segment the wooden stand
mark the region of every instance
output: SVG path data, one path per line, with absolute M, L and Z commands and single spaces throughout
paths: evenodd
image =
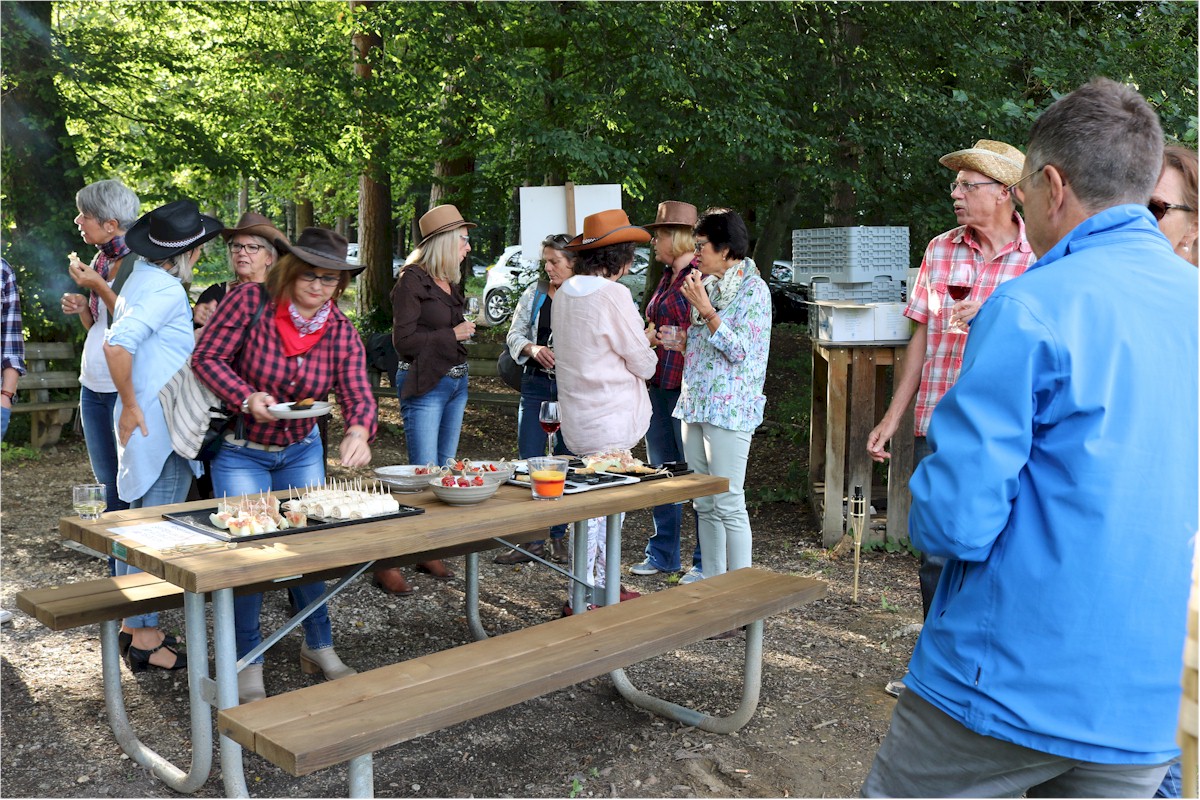
M 873 503 L 872 462 L 866 450 L 867 437 L 886 409 L 889 396 L 885 367 L 892 366 L 894 375 L 900 372 L 906 352 L 906 342 L 868 342 L 836 343 L 814 340 L 812 360 L 812 393 L 809 462 L 809 490 L 816 513 L 821 520 L 824 547 L 831 547 L 840 541 L 846 530 L 842 502 L 847 498 L 847 486 L 863 485 L 868 510 Z M 902 542 L 908 539 L 907 519 L 911 500 L 908 490 L 908 481 L 913 469 L 913 410 L 910 406 L 903 417 L 889 449 L 892 454 L 888 475 L 886 541 Z M 881 544 L 886 539 L 868 526 L 863 539 L 866 544 Z

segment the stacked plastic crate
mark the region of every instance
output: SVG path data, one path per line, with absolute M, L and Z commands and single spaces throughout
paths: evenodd
M 876 227 L 860 226 L 856 227 L 803 229 L 793 231 L 793 281 L 807 285 L 810 302 L 839 301 L 859 304 L 900 302 L 904 296 L 904 283 L 909 265 L 909 228 L 892 226 Z M 810 335 L 816 338 L 820 314 L 809 313 Z

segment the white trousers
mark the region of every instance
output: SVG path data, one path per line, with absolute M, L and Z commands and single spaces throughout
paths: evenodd
M 682 427 L 685 456 L 689 467 L 699 473 L 728 478 L 729 490 L 721 494 L 695 498 L 693 504 L 697 519 L 704 574 L 705 578 L 751 565 L 752 537 L 744 494 L 744 481 L 752 433 L 729 430 L 707 423 L 684 423 Z
M 607 518 L 602 517 L 588 519 L 588 539 L 587 554 L 588 562 L 585 578 L 597 587 L 603 589 L 606 585 L 606 552 Z M 620 517 L 623 524 L 625 515 L 622 511 Z M 571 552 L 573 557 L 573 546 Z

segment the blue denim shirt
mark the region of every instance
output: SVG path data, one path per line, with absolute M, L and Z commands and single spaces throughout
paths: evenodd
M 904 682 L 916 693 L 975 732 L 1055 755 L 1101 763 L 1158 764 L 1179 754 L 1175 740 L 1193 546 L 1198 524 L 1198 270 L 1174 254 L 1145 207 L 1124 204 L 1101 212 L 1084 221 L 1022 275 L 999 286 L 973 321 L 960 377 L 934 410 L 928 437 L 933 450 L 911 478 L 911 542 L 923 552 L 949 558 Z
M 186 292 L 179 280 L 159 267 L 140 259 L 117 299 L 113 321 L 106 334 L 105 343 L 122 347 L 133 355 L 132 378 L 135 392 L 149 433 L 145 435 L 135 429 L 125 447 L 118 444 L 117 488 L 120 498 L 130 503 L 142 497 L 159 476 L 172 448 L 158 392 L 191 355 L 194 345 L 191 309 Z M 118 398 L 114 412 L 114 428 L 124 406 Z M 192 461 L 191 466 L 194 475 L 201 475 L 200 463 Z

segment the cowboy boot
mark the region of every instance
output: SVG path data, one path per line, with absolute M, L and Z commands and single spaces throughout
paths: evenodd
M 344 664 L 331 646 L 310 651 L 306 643 L 303 642 L 300 653 L 300 662 L 302 670 L 305 674 L 315 674 L 319 671 L 323 672 L 326 680 L 335 680 L 357 674 L 356 670 Z

